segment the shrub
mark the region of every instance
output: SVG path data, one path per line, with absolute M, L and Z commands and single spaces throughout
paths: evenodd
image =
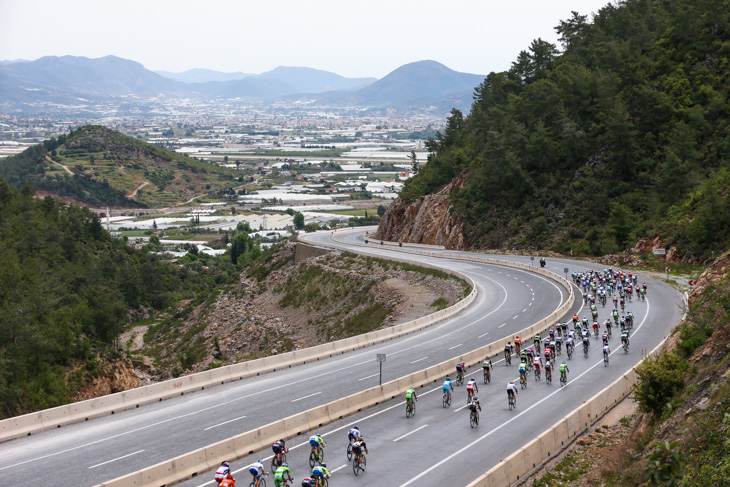
M 639 404 L 642 411 L 647 412 L 661 413 L 670 399 L 682 388 L 684 381 L 684 370 L 687 364 L 676 353 L 668 353 L 653 357 L 647 357 L 636 369 L 639 380 L 635 392 L 635 397 Z

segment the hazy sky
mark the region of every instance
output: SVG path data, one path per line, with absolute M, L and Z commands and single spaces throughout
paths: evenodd
M 609 0 L 501 0 L 370 0 L 366 1 L 288 0 L 0 0 L 0 60 L 33 59 L 48 55 L 72 55 L 94 57 L 113 55 L 137 61 L 154 70 L 182 71 L 193 68 L 260 73 L 280 65 L 314 67 L 351 77 L 368 76 L 381 77 L 401 65 L 418 60 L 433 59 L 459 71 L 481 74 L 507 69 L 518 53 L 537 37 L 557 43 L 554 28 L 559 20 L 569 18 L 572 9 L 584 14 L 596 13 Z

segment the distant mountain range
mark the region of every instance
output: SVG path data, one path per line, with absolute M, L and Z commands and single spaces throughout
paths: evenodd
M 170 98 L 278 100 L 310 99 L 326 105 L 382 107 L 444 106 L 447 111 L 453 103 L 470 105 L 472 90 L 483 80 L 484 76 L 457 72 L 435 61 L 420 61 L 402 66 L 381 79 L 371 78 L 347 78 L 331 72 L 304 67 L 278 67 L 262 74 L 248 75 L 242 72 L 226 73 L 203 69 L 195 69 L 179 73 L 149 71 L 139 63 L 113 56 L 93 59 L 73 56 L 47 56 L 34 61 L 0 61 L 0 110 L 9 112 L 29 110 L 35 105 L 47 103 L 81 105 L 123 97 L 128 104 L 136 99 Z

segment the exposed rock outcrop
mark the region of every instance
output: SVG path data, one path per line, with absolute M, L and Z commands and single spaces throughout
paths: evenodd
M 389 241 L 400 241 L 423 244 L 442 245 L 448 248 L 462 250 L 470 247 L 464 234 L 463 221 L 454 214 L 449 196 L 452 190 L 456 187 L 464 188 L 466 181 L 463 177 L 458 177 L 436 194 L 426 196 L 419 200 L 408 203 L 399 198 L 391 205 L 383 216 L 374 238 Z
M 127 362 L 118 361 L 105 365 L 106 370 L 84 387 L 77 392 L 72 398 L 74 402 L 102 396 L 135 388 L 139 386 L 141 381 L 132 367 L 132 363 Z

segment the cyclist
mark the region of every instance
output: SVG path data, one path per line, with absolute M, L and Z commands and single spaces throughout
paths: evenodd
M 633 327 L 634 323 L 634 317 L 633 312 L 629 311 L 627 315 L 627 318 L 628 324 L 630 328 Z
M 566 341 L 566 354 L 569 349 L 571 354 L 572 353 L 574 348 L 574 340 L 573 336 L 569 336 L 567 340 Z
M 536 356 L 533 362 L 533 365 L 535 369 L 538 376 L 538 378 L 540 374 L 541 358 L 538 356 Z
M 546 379 L 550 378 L 550 382 L 552 379 L 551 374 L 552 368 L 552 364 L 550 360 L 548 358 L 545 363 L 545 371 Z
M 258 487 L 262 475 L 269 475 L 265 470 L 261 460 L 259 458 L 255 463 L 251 464 L 248 468 L 250 474 L 251 473 L 253 477 L 253 481 L 255 481 L 255 486 Z
M 465 368 L 463 363 L 459 363 L 456 365 L 457 375 L 457 380 L 461 381 L 463 383 L 464 376 L 464 372 Z
M 574 327 L 575 327 L 579 319 L 578 315 L 576 314 L 575 314 L 572 319 Z
M 314 487 L 316 480 L 312 478 L 308 477 L 307 477 L 302 480 L 302 487 Z
M 447 396 L 447 402 L 451 404 L 451 391 L 453 391 L 453 386 L 451 380 L 449 376 L 447 376 L 442 386 L 442 388 L 444 392 Z
M 550 341 L 554 340 L 555 336 L 555 329 L 553 328 L 551 328 L 548 333 L 549 333 L 549 335 Z
M 288 482 L 293 482 L 293 478 L 291 476 L 291 471 L 286 463 L 284 463 L 278 467 L 274 474 L 274 479 L 275 487 L 279 487 L 285 485 L 286 485 L 286 481 L 285 476 L 288 477 Z
M 218 469 L 216 470 L 214 478 L 216 484 L 220 484 L 226 477 L 230 472 L 230 466 L 228 462 L 224 461 Z
M 475 396 L 468 402 L 468 406 L 467 406 L 469 410 L 475 413 L 476 417 L 476 422 L 478 425 L 479 419 L 479 411 L 481 411 L 481 408 L 480 403 L 477 396 Z
M 311 446 L 311 451 L 316 453 L 319 459 L 323 459 L 323 449 L 326 445 L 322 436 L 318 435 L 314 435 L 310 437 L 309 442 Z
M 598 322 L 596 321 L 594 321 L 593 326 L 594 333 L 597 337 L 599 330 L 600 326 Z
M 527 352 L 528 364 L 531 363 L 531 362 L 534 357 L 534 353 L 535 353 L 532 347 L 531 347 L 527 349 Z
M 509 361 L 512 353 L 512 347 L 511 342 L 507 342 L 507 343 L 505 346 L 504 353 L 506 362 L 507 361 Z
M 521 340 L 519 336 L 515 336 L 514 341 L 516 351 L 518 355 L 520 354 L 521 344 Z
M 519 374 L 522 381 L 524 379 L 526 382 L 527 366 L 525 362 L 521 362 L 519 368 Z
M 643 293 L 641 294 L 646 294 L 647 290 L 647 285 L 648 284 L 644 283 L 642 285 Z
M 326 464 L 322 464 L 321 466 L 315 466 L 312 472 L 312 476 L 316 479 L 321 479 L 323 478 L 328 479 L 332 476 L 326 467 Z
M 516 386 L 514 385 L 514 381 L 510 381 L 507 386 L 508 401 L 510 399 L 515 399 L 517 394 L 518 394 L 518 390 Z
M 272 444 L 272 450 L 274 454 L 275 458 L 277 458 L 279 464 L 283 464 L 282 457 L 282 453 L 287 453 L 288 449 L 285 444 L 285 440 L 281 439 Z
M 612 323 L 610 319 L 606 319 L 606 320 L 604 323 L 605 327 L 608 334 L 611 335 L 612 327 Z
M 587 350 L 589 347 L 589 338 L 588 338 L 584 336 L 583 339 L 583 345 L 585 350 Z
M 475 378 L 471 378 L 467 384 L 466 386 L 467 392 L 467 401 L 468 403 L 471 398 L 471 397 L 475 395 L 476 392 L 478 392 L 478 387 L 476 383 L 476 379 Z
M 627 330 L 622 331 L 621 340 L 622 345 L 626 345 L 625 346 L 627 349 L 629 345 L 629 334 Z
M 617 308 L 618 306 L 618 296 L 614 294 L 613 299 L 614 308 Z
M 603 346 L 603 351 L 604 359 L 608 358 L 608 357 L 610 354 L 610 348 L 607 342 Z
M 602 335 L 602 342 L 605 346 L 606 343 L 607 345 L 609 340 L 607 332 Z
M 525 350 L 523 349 L 520 356 L 520 362 L 527 362 L 528 360 L 529 353 L 529 349 Z
M 564 360 L 560 366 L 560 372 L 561 378 L 565 378 L 566 382 L 567 380 L 567 374 L 569 371 L 568 367 L 565 361 Z
M 219 484 L 219 487 L 235 487 L 235 480 L 230 472 L 228 472 L 224 478 L 223 478 Z
M 552 357 L 552 353 L 550 348 L 546 346 L 545 349 L 544 353 L 545 361 L 549 361 Z
M 417 395 L 415 389 L 411 387 L 406 391 L 405 396 L 406 402 L 410 404 L 414 401 L 417 401 Z
M 488 357 L 486 357 L 483 362 L 482 365 L 484 372 L 489 373 L 492 367 L 492 363 L 490 358 Z
M 353 453 L 358 461 L 361 465 L 361 469 L 364 469 L 364 466 L 362 466 L 363 461 L 362 456 L 362 450 L 365 449 L 365 453 L 369 454 L 364 438 L 360 436 L 360 438 L 356 440 L 352 447 Z
M 563 338 L 561 334 L 558 334 L 556 337 L 554 344 L 555 344 L 556 350 L 559 353 L 561 353 L 562 345 L 562 340 Z
M 353 428 L 348 431 L 348 439 L 350 443 L 351 444 L 356 440 L 361 437 L 361 434 L 358 426 L 354 426 Z

